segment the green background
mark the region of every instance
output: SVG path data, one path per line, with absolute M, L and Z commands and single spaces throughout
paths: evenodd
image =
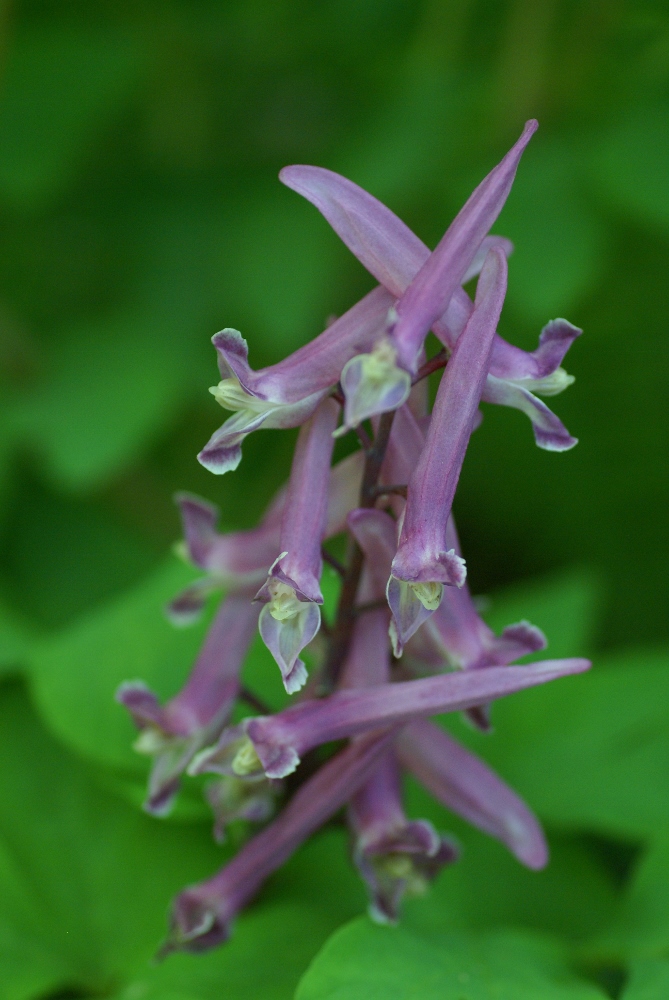
M 226 325 L 243 331 L 254 368 L 276 361 L 321 331 L 328 315 L 342 313 L 374 284 L 315 210 L 276 180 L 285 163 L 313 163 L 340 171 L 378 195 L 433 247 L 470 191 L 516 139 L 527 117 L 541 121 L 496 228 L 516 244 L 501 333 L 530 349 L 547 320 L 562 315 L 585 330 L 564 363 L 577 382 L 550 404 L 581 443 L 566 455 L 538 451 L 524 416 L 488 405 L 466 461 L 455 506 L 474 592 L 489 595 L 496 627 L 525 616 L 546 627 L 554 654 L 593 654 L 594 675 L 499 707 L 495 737 L 466 737 L 524 792 L 550 826 L 555 861 L 546 874 L 528 876 L 478 836 L 456 828 L 471 850 L 428 900 L 414 904 L 393 953 L 408 985 L 373 963 L 391 940 L 361 921 L 337 933 L 299 987 L 299 999 L 367 997 L 526 998 L 613 996 L 649 1000 L 669 990 L 669 909 L 659 890 L 669 876 L 668 588 L 669 176 L 669 11 L 664 4 L 606 0 L 132 0 L 25 0 L 0 6 L 0 688 L 0 999 L 103 995 L 139 999 L 290 997 L 310 958 L 339 923 L 364 911 L 363 893 L 347 870 L 342 830 L 333 826 L 272 882 L 228 949 L 198 961 L 180 957 L 146 973 L 173 892 L 220 864 L 194 793 L 172 823 L 160 825 L 137 811 L 146 763 L 131 752 L 132 729 L 110 696 L 119 680 L 142 676 L 167 696 L 177 690 L 202 633 L 174 634 L 161 619 L 160 605 L 189 576 L 168 553 L 180 530 L 171 494 L 190 489 L 220 504 L 224 528 L 251 526 L 288 469 L 294 433 L 267 431 L 249 437 L 238 472 L 214 479 L 194 457 L 224 416 L 206 389 L 218 380 L 210 335 Z M 256 686 L 276 698 L 272 663 L 256 648 L 247 668 Z M 471 904 L 471 895 L 491 896 L 484 915 Z M 434 967 L 433 986 L 415 977 Z M 365 955 L 368 980 L 354 978 Z

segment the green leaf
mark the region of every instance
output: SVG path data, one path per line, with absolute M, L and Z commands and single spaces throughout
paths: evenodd
M 521 582 L 493 595 L 484 607 L 483 613 L 489 625 L 498 633 L 507 625 L 525 619 L 541 628 L 548 639 L 548 650 L 544 655 L 552 658 L 586 655 L 593 642 L 601 607 L 601 584 L 595 573 L 582 569 L 574 569 L 546 578 Z
M 457 863 L 444 870 L 424 897 L 405 900 L 402 923 L 410 929 L 438 933 L 458 929 L 485 930 L 507 926 L 522 927 L 556 934 L 573 944 L 583 943 L 606 927 L 618 904 L 619 894 L 607 873 L 588 849 L 577 837 L 549 833 L 550 858 L 547 867 L 541 871 L 531 871 L 522 866 L 503 845 L 450 814 L 413 781 L 408 787 L 406 802 L 409 816 L 430 819 L 441 832 L 455 833 L 463 853 Z
M 43 990 L 47 984 L 34 985 L 31 980 L 52 977 L 55 983 L 103 992 L 126 972 L 146 963 L 164 932 L 164 911 L 171 896 L 186 882 L 206 876 L 220 864 L 221 854 L 210 842 L 206 829 L 159 825 L 97 787 L 78 760 L 65 752 L 41 726 L 18 683 L 0 687 L 0 849 L 0 947 L 13 935 L 22 945 L 13 955 L 12 987 L 6 995 L 18 998 Z M 1 955 L 0 980 L 6 989 L 6 955 Z
M 60 193 L 69 182 L 83 158 L 89 153 L 106 124 L 122 105 L 136 83 L 143 61 L 136 43 L 130 38 L 110 29 L 102 30 L 82 22 L 75 28 L 50 25 L 48 30 L 27 26 L 24 21 L 10 48 L 0 107 L 0 198 L 17 207 L 40 207 Z
M 669 995 L 669 960 L 648 960 L 631 963 L 630 976 L 626 988 L 621 996 L 621 1000 L 658 1000 Z
M 588 952 L 606 959 L 659 957 L 669 951 L 669 899 L 666 886 L 669 882 L 669 842 L 664 839 L 649 847 L 638 866 L 610 926 L 588 947 Z
M 190 393 L 200 353 L 192 351 L 192 338 L 183 334 L 190 326 L 178 312 L 169 318 L 149 306 L 136 312 L 123 312 L 62 333 L 48 348 L 47 376 L 42 384 L 16 404 L 12 417 L 15 430 L 30 441 L 45 461 L 47 470 L 58 485 L 75 490 L 95 488 L 137 459 L 158 436 Z
M 35 645 L 30 656 L 32 688 L 39 708 L 49 726 L 66 744 L 89 760 L 126 773 L 145 775 L 147 762 L 131 750 L 136 733 L 127 712 L 113 700 L 117 687 L 125 680 L 141 679 L 164 699 L 176 693 L 186 677 L 203 637 L 205 621 L 187 629 L 175 629 L 164 617 L 162 608 L 180 589 L 193 579 L 193 571 L 172 557 L 140 585 L 82 619 L 69 628 Z
M 261 903 L 252 906 L 236 923 L 232 939 L 221 948 L 200 956 L 173 955 L 160 967 L 146 970 L 131 981 L 113 1000 L 131 1000 L 140 995 L 148 1000 L 164 1000 L 174 994 L 211 1000 L 219 1000 L 223 987 L 225 1000 L 290 1000 L 302 973 L 332 931 L 364 908 L 362 887 L 350 864 L 343 831 L 328 830 L 314 838 L 274 878 L 264 892 Z
M 302 979 L 296 993 L 296 1000 L 408 1000 L 522 1000 L 595 1000 L 604 996 L 597 988 L 577 978 L 569 970 L 560 947 L 551 940 L 511 931 L 487 934 L 457 933 L 436 936 L 418 935 L 402 928 L 380 928 L 363 918 L 353 922 L 333 935 Z
M 669 225 L 669 191 L 667 187 L 667 177 L 669 173 L 669 134 L 666 127 L 669 105 L 665 104 L 635 107 L 611 127 L 595 147 L 591 159 L 593 174 L 601 189 L 613 202 L 627 213 L 665 231 Z
M 496 732 L 491 739 L 463 732 L 463 736 L 480 751 L 547 821 L 573 828 L 584 828 L 633 840 L 663 832 L 669 822 L 669 800 L 665 794 L 669 769 L 669 650 L 635 650 L 596 658 L 592 672 L 560 681 L 498 701 L 493 710 Z
M 13 673 L 21 669 L 25 664 L 30 646 L 34 638 L 28 625 L 22 621 L 18 615 L 5 605 L 4 601 L 0 601 L 0 675 Z
M 335 927 L 363 909 L 363 892 L 348 860 L 343 831 L 330 829 L 314 838 L 270 882 L 253 905 L 238 919 L 230 943 L 204 956 L 175 955 L 158 967 L 148 964 L 166 930 L 165 913 L 170 899 L 182 887 L 212 875 L 231 853 L 213 846 L 208 827 L 161 823 L 140 814 L 100 787 L 80 761 L 63 749 L 42 727 L 19 683 L 0 685 L 0 918 L 0 998 L 18 1000 L 64 991 L 131 997 L 190 997 L 194 1000 L 217 1000 L 224 983 L 226 1000 L 289 1000 L 304 968 Z
M 604 225 L 593 211 L 589 201 L 580 190 L 576 169 L 579 163 L 579 153 L 568 146 L 544 141 L 539 136 L 524 155 L 516 184 L 494 229 L 513 240 L 515 247 L 509 270 L 509 299 L 528 320 L 544 324 L 553 316 L 568 314 L 599 278 L 606 236 Z

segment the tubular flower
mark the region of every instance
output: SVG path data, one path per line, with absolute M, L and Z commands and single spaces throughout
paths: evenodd
M 398 770 L 393 751 L 389 749 L 384 754 L 373 775 L 351 798 L 348 810 L 349 823 L 354 833 L 354 860 L 368 888 L 370 899 L 369 913 L 377 923 L 397 923 L 401 899 L 405 895 L 421 895 L 443 866 L 456 860 L 459 854 L 455 843 L 449 838 L 440 836 L 427 820 L 408 821 L 401 804 L 401 793 Z
M 466 584 L 461 588 L 445 588 L 441 604 L 427 625 L 422 637 L 424 646 L 433 645 L 438 659 L 452 667 L 460 669 L 479 669 L 490 666 L 502 666 L 510 664 L 524 656 L 545 649 L 547 645 L 546 637 L 540 629 L 525 620 L 505 627 L 498 638 L 479 616 Z M 481 729 L 488 730 L 490 725 L 488 706 L 482 705 L 469 710 L 465 713 L 472 724 Z M 460 555 L 460 546 L 454 521 L 451 515 L 446 527 L 446 545 Z
M 430 250 L 386 206 L 346 178 L 323 168 L 299 165 L 283 168 L 279 179 L 315 205 L 348 247 L 378 281 L 394 296 L 401 297 L 417 274 L 430 258 Z M 542 448 L 559 451 L 571 448 L 577 443 L 558 419 L 536 395 L 556 395 L 574 381 L 560 366 L 568 348 L 581 331 L 565 320 L 557 319 L 548 324 L 541 333 L 538 349 L 527 353 L 495 335 L 489 373 L 481 396 L 485 401 L 514 407 L 525 412 L 532 422 L 537 444 Z M 434 318 L 431 329 L 451 352 L 473 309 L 473 304 L 461 286 L 479 273 L 488 250 L 496 244 L 508 255 L 512 249 L 511 243 L 501 237 L 485 237 L 441 315 Z M 350 395 L 357 390 L 360 374 L 349 390 Z M 392 347 L 384 346 L 385 358 L 392 356 Z M 366 361 L 350 362 L 362 371 Z
M 457 859 L 457 849 L 452 841 L 438 834 L 428 821 L 408 821 L 402 806 L 398 766 L 393 748 L 388 746 L 373 773 L 349 800 L 348 819 L 353 836 L 353 858 L 367 886 L 370 899 L 369 912 L 373 920 L 383 923 L 396 923 L 402 896 L 421 894 L 443 865 Z M 358 688 L 387 683 L 390 676 L 390 659 L 387 639 L 388 609 L 379 609 L 361 616 L 355 624 L 350 648 L 342 673 L 341 688 Z M 382 565 L 376 586 L 370 581 L 370 592 L 382 595 L 385 573 Z M 357 511 L 352 514 L 388 516 L 379 511 Z M 373 521 L 368 517 L 358 523 L 373 529 Z M 360 539 L 365 529 L 355 536 Z
M 300 651 L 314 638 L 320 627 L 320 605 L 323 601 L 319 582 L 322 569 L 321 545 L 326 531 L 328 481 L 333 439 L 339 408 L 333 399 L 325 399 L 301 431 L 296 448 L 281 525 L 280 540 L 281 553 L 270 570 L 267 581 L 256 596 L 264 603 L 259 622 L 261 637 L 278 663 L 287 693 L 295 693 L 307 680 L 306 668 L 299 658 Z
M 263 774 L 271 778 L 282 778 L 295 771 L 305 753 L 321 744 L 358 735 L 370 730 L 403 724 L 415 718 L 463 710 L 524 689 L 588 669 L 590 665 L 588 660 L 574 658 L 539 662 L 523 666 L 491 667 L 484 670 L 452 673 L 360 689 L 338 691 L 326 699 L 302 701 L 273 716 L 254 717 L 224 731 L 215 747 L 203 750 L 194 760 L 189 773 L 209 772 L 242 775 Z
M 369 734 L 363 739 L 356 741 L 322 766 L 320 770 L 304 783 L 274 822 L 248 842 L 228 865 L 211 879 L 186 889 L 178 895 L 172 906 L 170 935 L 162 951 L 163 955 L 177 949 L 198 952 L 223 942 L 229 937 L 231 922 L 242 907 L 253 898 L 266 878 L 284 863 L 302 842 L 340 808 L 371 773 L 391 734 Z
M 396 922 L 404 895 L 423 891 L 442 865 L 456 860 L 457 848 L 426 821 L 407 818 L 402 801 L 400 772 L 410 771 L 443 805 L 505 844 L 522 864 L 539 869 L 548 857 L 541 827 L 526 804 L 478 758 L 428 719 L 461 710 L 480 728 L 487 728 L 490 701 L 589 669 L 587 659 L 548 660 L 517 666 L 514 661 L 547 645 L 542 632 L 523 620 L 495 636 L 478 615 L 470 593 L 451 509 L 471 432 L 480 424 L 479 401 L 500 402 L 526 411 L 541 447 L 562 451 L 575 441 L 537 395 L 555 395 L 571 381 L 560 366 L 566 350 L 580 332 L 562 319 L 546 325 L 535 352 L 524 352 L 501 340 L 496 330 L 506 288 L 508 241 L 488 233 L 509 192 L 521 154 L 537 125 L 531 121 L 514 147 L 477 188 L 432 254 L 389 210 L 347 180 L 320 168 L 292 167 L 281 173 L 286 183 L 308 197 L 381 284 L 314 339 L 282 362 L 256 372 L 249 367 L 246 341 L 229 328 L 215 335 L 221 380 L 211 392 L 233 414 L 199 455 L 201 463 L 218 474 L 238 465 L 244 436 L 259 427 L 300 427 L 289 480 L 274 497 L 259 525 L 249 531 L 220 533 L 216 507 L 187 493 L 177 495 L 185 537 L 179 548 L 204 574 L 170 604 L 171 619 L 183 624 L 197 615 L 211 589 L 227 590 L 185 687 L 164 705 L 140 682 L 125 683 L 117 694 L 140 728 L 136 749 L 153 756 L 146 809 L 158 815 L 168 812 L 183 775 L 210 775 L 203 792 L 214 813 L 214 837 L 222 842 L 230 822 L 265 824 L 216 875 L 179 893 L 172 906 L 170 936 L 162 951 L 207 949 L 227 939 L 235 916 L 300 843 L 345 806 L 355 863 L 367 887 L 370 913 L 377 921 Z M 243 661 L 256 624 L 293 699 L 274 715 L 243 676 Z M 340 577 L 339 596 L 322 623 L 321 573 L 324 559 Z M 332 467 L 334 439 L 354 426 L 361 449 Z M 432 328 L 447 349 L 427 361 L 424 340 Z M 444 368 L 431 412 L 426 375 Z M 318 634 L 308 687 L 302 650 Z M 478 276 L 474 303 L 461 285 Z M 340 533 L 347 533 L 346 547 L 323 542 Z
M 213 341 L 218 357 L 221 382 L 210 390 L 220 405 L 235 412 L 215 433 L 198 456 L 200 463 L 217 475 L 236 469 L 241 459 L 241 445 L 246 435 L 259 428 L 287 428 L 301 425 L 310 417 L 324 397 L 338 381 L 343 368 L 350 358 L 370 348 L 381 333 L 393 298 L 385 289 L 376 288 L 330 325 L 321 335 L 277 365 L 255 372 L 248 366 L 248 345 L 237 330 L 226 329 L 215 335 Z
M 242 820 L 254 823 L 260 823 L 269 819 L 274 814 L 277 795 L 281 788 L 281 783 L 263 778 L 249 779 L 226 775 L 208 783 L 205 788 L 204 795 L 213 812 L 214 818 L 213 836 L 218 844 L 225 843 L 227 826 L 232 822 Z
M 134 749 L 154 758 L 148 784 L 148 793 L 144 808 L 155 815 L 166 815 L 171 809 L 178 790 L 181 776 L 199 750 L 216 739 L 228 721 L 238 693 L 240 669 L 256 628 L 258 609 L 250 603 L 248 596 L 230 596 L 221 604 L 190 675 L 182 690 L 162 707 L 155 695 L 141 681 L 127 682 L 121 685 L 116 694 L 117 700 L 127 708 L 140 731 Z
M 446 527 L 487 370 L 493 336 L 506 290 L 506 258 L 497 248 L 489 251 L 478 283 L 475 308 L 457 344 L 440 384 L 425 444 L 410 480 L 397 553 L 393 561 L 387 592 L 395 627 L 395 653 L 399 656 L 404 645 L 424 619 L 424 611 L 431 613 L 440 606 L 444 585 L 462 586 L 466 576 L 464 561 L 451 549 L 446 549 Z
M 177 493 L 176 501 L 180 509 L 184 535 L 182 549 L 192 563 L 208 574 L 189 585 L 171 601 L 166 610 L 169 619 L 177 626 L 187 625 L 198 619 L 210 593 L 220 589 L 231 591 L 255 591 L 266 578 L 270 568 L 280 552 L 280 529 L 287 493 L 285 485 L 276 495 L 259 526 L 248 531 L 217 533 L 218 507 L 189 493 Z M 362 452 L 355 452 L 329 470 L 325 539 L 345 530 L 347 512 L 357 503 L 362 473 Z

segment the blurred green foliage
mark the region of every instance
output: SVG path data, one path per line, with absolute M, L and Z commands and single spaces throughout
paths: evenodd
M 332 940 L 298 989 L 299 998 L 434 996 L 654 1000 L 669 990 L 669 914 L 666 906 L 669 739 L 666 443 L 669 438 L 669 9 L 650 0 L 252 0 L 16 0 L 0 6 L 0 981 L 1 1000 L 106 995 L 123 1000 L 287 998 L 329 932 L 363 909 L 362 892 L 346 864 L 343 831 L 329 828 L 274 879 L 226 949 L 198 961 L 182 956 L 157 969 L 145 964 L 160 937 L 166 902 L 175 889 L 220 864 L 193 798 L 167 827 L 138 815 L 143 762 L 130 751 L 131 727 L 111 697 L 119 680 L 141 676 L 166 696 L 178 688 L 202 633 L 174 633 L 160 618 L 160 606 L 189 574 L 168 553 L 179 529 L 170 494 L 186 488 L 220 503 L 224 528 L 251 525 L 288 469 L 294 435 L 267 431 L 249 437 L 238 472 L 217 480 L 198 466 L 194 455 L 223 418 L 206 389 L 218 379 L 210 336 L 224 326 L 238 327 L 248 339 L 254 368 L 279 359 L 320 331 L 328 315 L 342 312 L 373 285 L 314 209 L 277 183 L 280 166 L 304 161 L 340 170 L 384 200 L 433 246 L 464 199 L 534 115 L 541 122 L 496 229 L 516 242 L 501 330 L 513 343 L 532 348 L 543 323 L 562 314 L 585 330 L 566 361 L 577 383 L 553 405 L 580 444 L 563 456 L 538 451 L 520 414 L 488 406 L 467 458 L 455 508 L 475 592 L 506 590 L 490 611 L 496 627 L 525 616 L 547 629 L 553 654 L 597 653 L 597 673 L 500 703 L 492 740 L 456 729 L 520 788 L 551 826 L 554 862 L 546 874 L 524 874 L 497 845 L 455 824 L 468 853 L 427 899 L 408 906 L 408 927 L 394 938 L 397 964 L 412 981 L 361 978 L 358 956 L 372 956 L 384 934 L 356 921 Z M 251 685 L 275 705 L 282 697 L 267 657 L 256 647 L 246 667 Z M 517 980 L 507 956 L 518 953 L 529 971 Z M 416 977 L 433 963 L 435 980 L 421 985 Z M 416 811 L 436 809 L 413 789 Z

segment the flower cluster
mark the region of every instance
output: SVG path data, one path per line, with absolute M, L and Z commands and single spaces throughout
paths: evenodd
M 217 875 L 180 893 L 173 904 L 167 949 L 204 950 L 227 939 L 233 918 L 266 880 L 312 832 L 345 806 L 355 863 L 367 885 L 373 919 L 395 922 L 403 894 L 422 891 L 442 866 L 457 858 L 457 846 L 425 820 L 408 820 L 402 807 L 401 773 L 411 772 L 442 804 L 499 840 L 526 866 L 540 869 L 548 858 L 541 826 L 526 805 L 487 765 L 428 718 L 462 710 L 476 727 L 489 728 L 489 705 L 499 697 L 589 668 L 584 659 L 547 660 L 514 667 L 513 662 L 547 646 L 542 631 L 525 621 L 510 625 L 497 637 L 481 619 L 471 598 L 451 507 L 470 436 L 480 421 L 480 400 L 514 407 L 529 415 L 538 447 L 560 452 L 577 443 L 538 396 L 558 393 L 573 381 L 559 365 L 579 330 L 561 318 L 547 324 L 533 353 L 509 345 L 495 332 L 506 292 L 509 241 L 489 234 L 510 190 L 521 155 L 537 127 L 530 120 L 517 143 L 474 191 L 432 254 L 390 210 L 345 178 L 319 167 L 285 167 L 280 179 L 314 204 L 380 284 L 314 340 L 277 365 L 256 372 L 250 369 L 246 341 L 229 328 L 213 337 L 222 380 L 210 392 L 232 414 L 199 454 L 200 463 L 217 475 L 237 468 L 244 436 L 259 428 L 300 427 L 289 482 L 274 498 L 258 528 L 222 535 L 216 531 L 217 508 L 189 494 L 178 495 L 187 555 L 205 574 L 172 602 L 168 614 L 180 625 L 196 617 L 212 590 L 226 591 L 185 687 L 164 705 L 140 682 L 125 683 L 117 694 L 140 730 L 135 748 L 153 757 L 146 808 L 158 816 L 170 811 L 183 773 L 216 775 L 205 792 L 215 814 L 215 835 L 222 841 L 227 823 L 237 819 L 266 824 Z M 295 703 L 274 715 L 257 703 L 256 712 L 233 724 L 231 713 L 241 693 L 241 668 L 257 626 Z M 339 604 L 329 625 L 322 619 L 321 575 L 325 556 L 342 576 Z M 334 466 L 331 461 L 337 436 L 355 430 L 362 448 Z M 323 548 L 327 538 L 347 532 L 348 556 L 342 564 Z M 443 369 L 432 412 L 428 412 L 427 375 Z M 300 654 L 321 633 L 310 678 Z M 425 340 L 431 330 L 444 347 L 428 361 Z M 474 302 L 462 286 L 477 277 Z

